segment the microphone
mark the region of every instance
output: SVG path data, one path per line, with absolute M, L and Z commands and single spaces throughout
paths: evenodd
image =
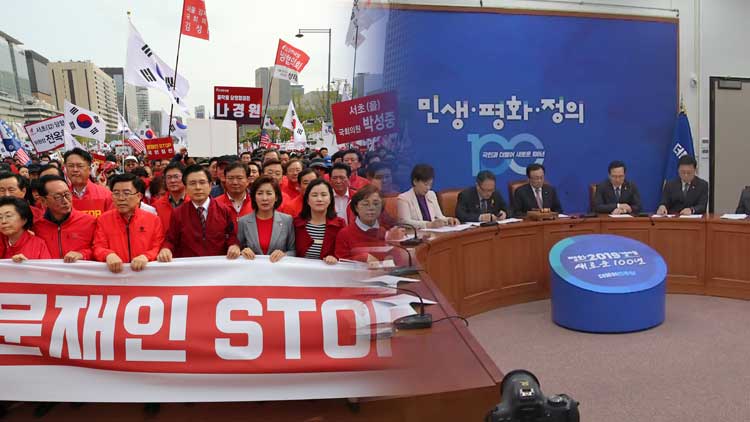
M 416 292 L 412 290 L 396 286 L 394 289 L 398 291 L 403 291 L 408 292 L 416 296 L 420 302 L 420 307 L 419 314 L 406 316 L 397 319 L 393 321 L 393 325 L 396 329 L 405 330 L 430 328 L 432 325 L 432 315 L 428 313 L 425 313 L 425 305 L 422 296 Z
M 395 243 L 391 246 L 401 249 L 406 252 L 408 259 L 408 267 L 402 267 L 392 270 L 389 274 L 397 277 L 417 274 L 423 269 L 415 267 L 412 261 L 412 257 L 408 249 L 400 244 Z
M 419 238 L 418 231 L 416 227 L 410 224 L 404 223 L 398 223 L 394 226 L 398 227 L 402 227 L 411 228 L 414 233 L 414 238 L 401 241 L 400 244 L 401 246 L 410 247 L 414 247 L 419 245 L 423 243 L 423 239 Z

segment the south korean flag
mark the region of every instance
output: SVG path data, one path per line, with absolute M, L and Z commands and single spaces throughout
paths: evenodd
M 292 131 L 293 135 L 293 142 L 295 147 L 304 149 L 307 145 L 307 140 L 305 130 L 300 120 L 299 119 L 294 106 L 293 101 L 290 100 L 289 107 L 285 116 L 282 126 Z
M 99 142 L 104 142 L 105 138 L 106 122 L 99 116 L 91 111 L 71 103 L 66 100 L 64 104 L 64 109 L 65 123 L 64 130 L 67 134 L 74 135 L 97 140 Z
M 125 82 L 137 86 L 157 89 L 169 95 L 172 102 L 185 114 L 189 114 L 189 108 L 185 100 L 189 90 L 189 82 L 179 74 L 175 79 L 175 71 L 161 59 L 143 39 L 131 22 L 128 42 L 126 64 L 124 74 Z

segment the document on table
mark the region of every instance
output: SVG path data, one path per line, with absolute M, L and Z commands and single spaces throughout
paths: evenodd
M 671 218 L 675 217 L 675 214 L 668 214 L 664 215 L 654 214 L 650 217 L 653 218 Z
M 560 213 L 559 215 L 558 213 L 558 218 L 570 218 L 570 216 L 569 215 Z
M 749 216 L 746 214 L 724 214 L 719 218 L 723 219 L 734 220 L 743 220 L 747 218 Z
M 399 282 L 404 282 L 413 283 L 421 281 L 413 278 L 403 277 L 399 277 L 391 275 L 382 275 L 367 279 L 362 281 L 364 283 L 380 284 L 381 285 L 393 287 L 397 286 Z
M 508 219 L 498 221 L 498 224 L 507 224 L 519 222 L 521 222 L 524 220 L 517 218 L 506 218 Z
M 633 216 L 629 214 L 610 214 L 609 217 L 614 218 L 632 218 Z
M 703 217 L 703 215 L 701 214 L 693 214 L 689 215 L 680 215 L 679 218 L 694 219 L 699 219 Z
M 428 232 L 441 233 L 456 232 L 466 230 L 475 226 L 471 223 L 464 224 L 460 224 L 453 226 L 446 226 L 438 228 L 429 228 L 421 229 L 421 231 Z

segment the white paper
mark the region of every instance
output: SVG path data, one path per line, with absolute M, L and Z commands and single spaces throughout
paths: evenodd
M 374 299 L 373 302 L 382 302 L 390 304 L 394 306 L 399 306 L 412 304 L 417 303 L 421 303 L 418 297 L 408 294 L 398 294 L 398 295 L 382 298 Z M 422 297 L 422 302 L 426 305 L 436 304 L 436 302 Z
M 407 240 L 409 240 L 415 238 L 415 235 L 412 233 L 405 233 L 405 236 L 399 239 L 388 239 L 388 241 L 397 242 L 401 242 Z
M 466 230 L 473 227 L 474 225 L 470 223 L 466 224 L 461 224 L 454 226 L 446 226 L 438 228 L 428 228 L 422 229 L 420 230 L 426 232 L 441 233 L 456 232 Z
M 723 214 L 720 219 L 737 220 L 741 220 L 746 219 L 748 215 L 746 214 Z
M 523 219 L 515 218 L 507 218 L 507 219 L 499 221 L 498 220 L 498 224 L 508 224 L 512 223 L 521 222 L 523 221 Z
M 658 214 L 654 214 L 650 217 L 655 218 L 665 218 L 663 217 L 670 218 L 675 217 L 675 215 L 673 214 L 660 215 Z
M 570 216 L 566 214 L 561 214 L 563 213 L 559 214 L 558 213 L 558 218 L 570 218 Z
M 391 259 L 387 259 L 389 260 L 379 261 L 372 261 L 368 262 L 368 268 L 371 269 L 388 269 L 395 268 L 395 264 L 393 260 Z
M 419 282 L 420 280 L 418 279 L 388 275 L 382 275 L 380 276 L 374 277 L 361 281 L 364 283 L 381 283 L 385 285 L 392 286 L 396 286 L 400 282 L 406 282 L 410 283 Z
M 701 214 L 694 214 L 690 215 L 680 215 L 679 218 L 694 219 L 699 219 L 703 217 L 703 215 Z
M 610 214 L 609 217 L 614 218 L 632 218 L 633 216 L 629 214 Z

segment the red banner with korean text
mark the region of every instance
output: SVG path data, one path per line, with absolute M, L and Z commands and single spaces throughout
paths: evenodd
M 208 40 L 209 38 L 209 31 L 206 12 L 205 1 L 203 0 L 184 0 L 181 27 L 181 33 L 185 35 Z
M 262 102 L 263 88 L 243 87 L 214 86 L 214 118 L 225 120 L 236 120 L 238 125 L 243 124 L 260 125 L 262 116 Z
M 146 153 L 149 160 L 160 159 L 169 159 L 173 158 L 175 154 L 173 141 L 171 137 L 162 137 L 164 138 L 143 139 L 144 144 L 146 149 Z
M 304 68 L 309 61 L 309 56 L 301 50 L 292 46 L 279 38 L 276 56 L 274 73 L 274 77 L 281 79 L 285 79 L 295 84 L 299 83 L 299 74 Z
M 397 122 L 397 96 L 391 92 L 378 94 L 359 98 L 348 101 L 333 104 L 332 109 L 334 130 L 338 144 L 354 142 L 356 141 L 394 133 L 398 131 Z
M 349 397 L 355 384 L 358 397 L 385 395 L 373 375 L 403 365 L 393 353 L 391 339 L 377 335 L 371 327 L 391 323 L 403 309 L 401 296 L 392 296 L 394 290 L 366 282 L 369 273 L 364 265 L 343 263 L 332 266 L 321 261 L 290 257 L 273 264 L 266 255 L 253 260 L 212 257 L 177 259 L 169 263 L 151 262 L 144 271 L 134 272 L 126 266 L 122 274 L 110 274 L 104 263 L 84 262 L 62 265 L 60 260 L 34 260 L 19 264 L 0 259 L 0 377 L 14 388 L 0 389 L 0 400 L 81 401 L 220 401 Z

